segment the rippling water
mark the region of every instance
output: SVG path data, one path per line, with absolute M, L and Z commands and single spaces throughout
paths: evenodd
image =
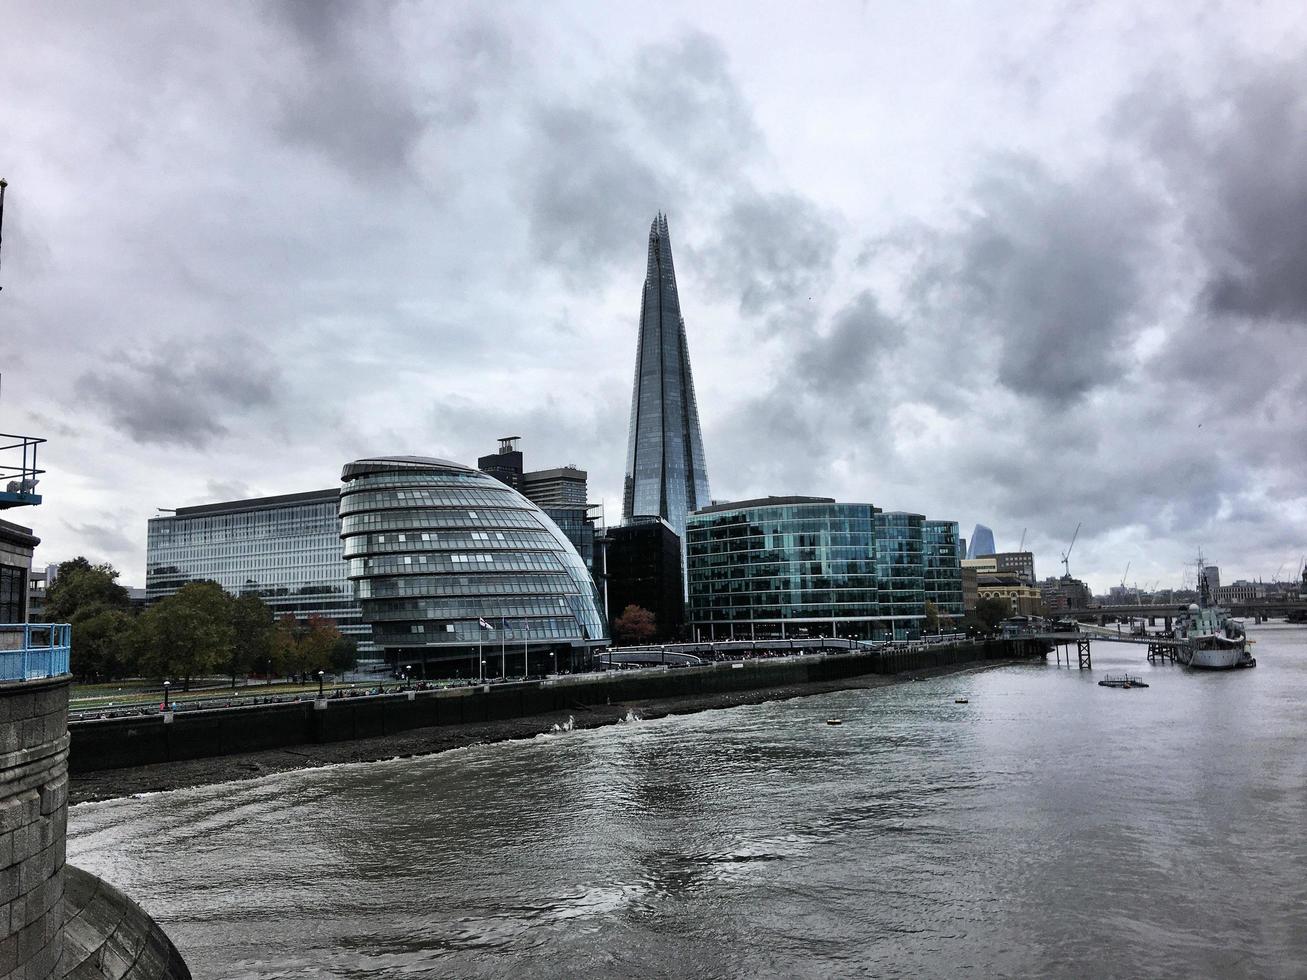
M 587 976 L 882 976 L 886 975 L 1305 976 L 1307 967 L 1307 629 L 1270 625 L 1256 630 L 1258 669 L 1205 675 L 1171 665 L 1150 667 L 1134 646 L 1095 645 L 1095 675 L 1053 666 L 1021 666 L 454 751 L 434 757 L 320 769 L 73 808 L 68 858 L 124 888 L 163 923 L 199 977 Z M 1128 692 L 1097 687 L 1104 671 L 1142 674 L 1152 687 Z

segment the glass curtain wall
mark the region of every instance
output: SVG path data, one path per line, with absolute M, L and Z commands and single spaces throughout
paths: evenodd
M 941 620 L 941 629 L 948 629 L 950 624 L 945 619 L 960 620 L 964 613 L 960 556 L 959 527 L 956 522 L 927 520 L 923 525 L 923 549 L 925 598 L 935 603 Z
M 890 638 L 900 640 L 920 638 L 924 618 L 925 584 L 923 525 L 923 515 L 898 512 L 876 514 L 875 525 L 878 592 L 881 616 L 889 621 Z
M 692 630 L 699 639 L 755 639 L 833 636 L 872 639 L 878 622 L 875 508 L 868 504 L 844 504 L 820 500 L 773 504 L 767 502 L 715 505 L 690 516 L 686 533 L 689 610 Z
M 570 540 L 538 506 L 488 474 L 448 461 L 416 457 L 390 457 L 355 461 L 343 467 L 340 509 L 345 567 L 375 639 L 395 664 L 422 664 L 424 672 L 465 677 L 548 672 L 587 662 L 589 650 L 606 642 L 606 627 L 592 577 Z

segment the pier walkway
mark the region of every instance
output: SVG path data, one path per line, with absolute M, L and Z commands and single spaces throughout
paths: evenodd
M 1031 639 L 1052 644 L 1059 664 L 1065 655 L 1066 663 L 1071 664 L 1071 646 L 1075 644 L 1077 664 L 1080 669 L 1092 669 L 1091 641 L 1123 643 L 1148 647 L 1147 656 L 1148 661 L 1175 661 L 1177 651 L 1184 646 L 1183 641 L 1162 635 L 1129 633 L 1081 623 L 1077 632 L 1059 631 L 1048 631 L 1014 634 L 1012 638 Z

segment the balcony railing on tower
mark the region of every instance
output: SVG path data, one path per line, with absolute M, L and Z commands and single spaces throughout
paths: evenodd
M 0 433 L 0 510 L 21 506 L 39 505 L 43 499 L 36 491 L 40 476 L 46 471 L 37 468 L 37 448 L 47 440 L 37 437 Z
M 22 681 L 49 678 L 68 674 L 70 665 L 71 629 L 70 624 L 0 624 L 0 682 Z

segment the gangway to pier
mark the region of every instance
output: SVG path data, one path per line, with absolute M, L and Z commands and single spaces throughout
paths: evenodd
M 1091 641 L 1123 643 L 1148 647 L 1147 659 L 1151 661 L 1164 660 L 1176 661 L 1176 651 L 1184 646 L 1184 641 L 1157 635 L 1127 633 L 1081 623 L 1077 632 L 1036 632 L 1019 634 L 1021 639 L 1029 638 L 1053 645 L 1060 664 L 1065 647 L 1066 662 L 1070 664 L 1070 644 L 1076 644 L 1077 664 L 1080 669 L 1092 669 Z

